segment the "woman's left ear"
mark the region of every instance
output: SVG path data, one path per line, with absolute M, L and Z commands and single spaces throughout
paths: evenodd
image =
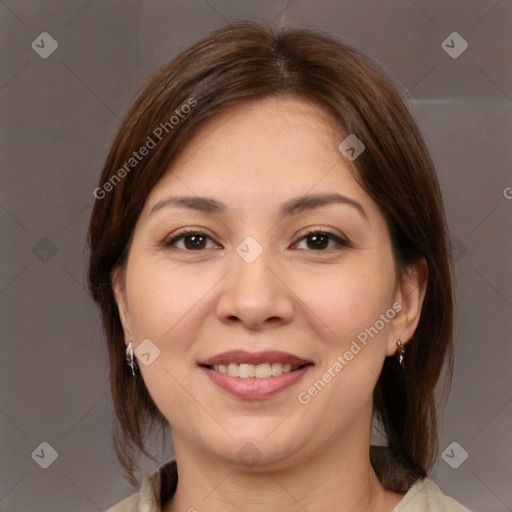
M 424 256 L 416 262 L 408 267 L 402 280 L 399 284 L 395 297 L 394 309 L 397 310 L 399 305 L 402 307 L 390 322 L 390 328 L 386 353 L 388 357 L 397 353 L 397 341 L 401 341 L 402 344 L 406 344 L 412 337 L 420 320 L 421 311 L 426 292 L 428 279 L 428 266 Z

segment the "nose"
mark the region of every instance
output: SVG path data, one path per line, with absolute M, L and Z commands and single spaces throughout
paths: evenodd
M 241 323 L 248 329 L 257 330 L 288 323 L 292 320 L 294 312 L 293 291 L 287 286 L 283 271 L 278 268 L 269 251 L 263 251 L 254 261 L 246 260 L 234 251 L 232 257 L 233 268 L 223 281 L 220 292 L 221 296 L 217 304 L 217 316 L 222 322 Z

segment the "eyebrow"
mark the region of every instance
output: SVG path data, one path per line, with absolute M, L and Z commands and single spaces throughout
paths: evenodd
M 296 215 L 304 211 L 311 210 L 332 204 L 342 204 L 350 206 L 357 210 L 367 221 L 368 217 L 362 205 L 358 202 L 344 195 L 337 193 L 326 193 L 324 194 L 307 194 L 292 199 L 284 203 L 281 207 L 279 212 L 281 217 Z M 186 208 L 202 212 L 220 215 L 226 212 L 226 205 L 211 198 L 195 196 L 172 196 L 160 201 L 150 210 L 149 215 L 151 215 L 163 208 L 172 207 L 177 207 Z

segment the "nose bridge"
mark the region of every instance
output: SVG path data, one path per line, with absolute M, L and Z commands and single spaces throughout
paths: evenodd
M 256 261 L 259 259 L 261 263 L 261 257 L 264 252 L 268 253 L 268 249 L 264 251 L 263 246 L 259 243 L 257 239 L 252 236 L 247 236 L 236 246 L 235 251 L 238 256 L 248 265 L 252 265 Z
M 223 291 L 219 304 L 218 315 L 225 319 L 237 318 L 248 326 L 253 328 L 270 318 L 274 319 L 278 318 L 284 321 L 289 321 L 293 312 L 293 307 L 287 289 L 276 275 L 277 271 L 271 268 L 276 266 L 270 249 L 266 249 L 253 237 L 246 237 L 235 249 L 232 258 L 233 269 Z
M 271 251 L 267 246 L 266 250 L 253 236 L 247 236 L 235 249 L 235 253 L 233 256 L 234 271 L 233 282 L 237 289 L 241 288 L 241 294 L 248 292 L 249 296 L 252 294 L 254 297 L 258 294 L 269 295 L 276 285 L 272 281 L 276 279 L 270 269 L 272 265 Z

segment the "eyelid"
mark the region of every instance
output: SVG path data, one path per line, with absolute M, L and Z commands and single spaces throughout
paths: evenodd
M 204 230 L 204 228 L 184 228 L 181 230 L 179 230 L 171 235 L 165 237 L 161 244 L 165 249 L 174 248 L 176 242 L 181 240 L 188 235 L 201 235 L 209 239 L 217 245 L 221 245 L 215 241 L 213 237 Z M 189 251 L 183 250 L 186 252 L 201 252 L 199 251 Z
M 346 235 L 334 233 L 330 228 L 324 228 L 317 226 L 311 227 L 299 234 L 293 244 L 294 246 L 310 235 L 315 234 L 321 234 L 326 236 L 340 247 L 351 247 L 351 243 Z M 188 235 L 201 235 L 212 241 L 215 245 L 219 246 L 219 245 L 212 236 L 205 232 L 204 228 L 183 228 L 183 229 L 165 238 L 161 244 L 165 249 L 176 248 L 175 243 L 180 241 Z M 201 252 L 206 249 L 201 249 L 194 251 L 183 249 L 179 249 L 186 252 Z M 309 252 L 326 252 L 329 250 L 310 250 Z
M 328 237 L 336 242 L 338 246 L 345 247 L 352 247 L 351 243 L 348 238 L 344 234 L 332 232 L 331 228 L 323 228 L 319 226 L 314 227 L 310 228 L 298 235 L 297 241 L 293 243 L 296 244 L 301 241 L 309 235 L 314 234 L 322 234 Z M 310 251 L 313 252 L 328 252 L 325 250 L 323 251 Z

